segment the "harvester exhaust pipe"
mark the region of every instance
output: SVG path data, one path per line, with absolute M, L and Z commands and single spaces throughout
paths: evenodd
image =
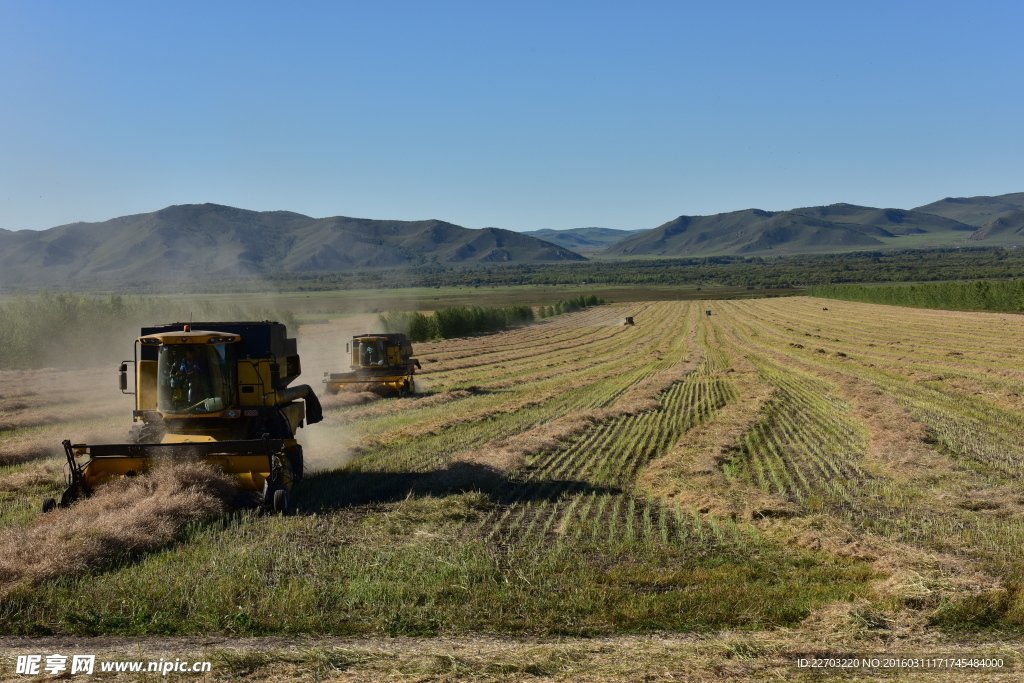
M 293 387 L 286 388 L 279 391 L 279 395 L 282 402 L 286 402 L 301 399 L 305 401 L 306 411 L 306 420 L 307 424 L 314 424 L 322 421 L 323 417 L 322 407 L 317 397 L 312 389 L 309 385 L 301 385 Z

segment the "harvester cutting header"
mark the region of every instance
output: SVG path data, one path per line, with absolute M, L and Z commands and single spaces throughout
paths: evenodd
M 415 392 L 414 372 L 416 368 L 422 368 L 418 360 L 412 357 L 413 351 L 411 343 L 403 333 L 356 334 L 350 343 L 346 343 L 346 352 L 351 354 L 350 373 L 324 373 L 328 392 L 336 393 L 344 389 L 369 391 L 383 395 L 395 395 L 404 396 Z
M 189 457 L 208 461 L 235 478 L 241 491 L 262 492 L 262 503 L 284 512 L 288 510 L 288 491 L 303 475 L 302 449 L 295 440 L 296 429 L 322 420 L 322 411 L 316 395 L 308 385 L 290 386 L 302 371 L 294 337 L 289 339 L 284 324 L 267 321 L 181 323 L 143 328 L 136 342 L 135 358 L 120 365 L 121 391 L 135 394 L 134 423 L 126 444 L 92 445 L 64 443 L 69 464 L 68 487 L 60 502 L 65 506 L 107 480 L 144 473 L 160 458 Z M 128 391 L 128 364 L 135 364 L 134 392 Z M 43 509 L 52 508 L 56 502 L 48 498 Z

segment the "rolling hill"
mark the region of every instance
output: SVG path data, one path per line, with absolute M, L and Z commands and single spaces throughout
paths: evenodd
M 437 263 L 451 264 L 534 263 L 586 260 L 572 251 L 537 238 L 498 228 L 469 229 L 439 220 L 397 221 L 335 217 L 319 219 L 284 211 L 257 212 L 213 204 L 171 206 L 156 212 L 121 217 L 98 223 L 75 223 L 40 231 L 0 231 L 0 286 L 37 285 L 66 285 L 100 281 L 143 281 L 214 277 L 235 277 L 273 271 L 300 272 L 380 268 Z
M 981 227 L 990 222 L 1017 212 L 1024 211 L 1024 193 L 1012 193 L 996 196 L 983 196 L 954 198 L 950 197 L 919 207 L 913 210 L 950 218 L 972 226 Z
M 644 256 L 703 256 L 733 254 L 773 254 L 831 252 L 878 248 L 937 246 L 967 240 L 977 228 L 949 218 L 923 212 L 858 206 L 849 204 L 836 204 L 827 206 L 807 207 L 778 212 L 751 209 L 708 216 L 681 216 L 652 230 L 638 233 L 606 249 L 601 255 L 619 257 Z
M 999 241 L 1009 241 L 1015 244 L 1024 244 L 1024 211 L 1018 211 L 1009 214 L 1003 213 L 998 217 L 984 224 L 971 237 L 975 240 L 992 242 Z

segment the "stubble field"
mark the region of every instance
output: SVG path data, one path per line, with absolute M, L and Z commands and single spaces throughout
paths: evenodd
M 866 651 L 917 656 L 946 653 L 1014 657 L 1024 613 L 1020 586 L 1023 535 L 1022 430 L 1024 321 L 1019 316 L 906 309 L 803 298 L 773 300 L 641 303 L 598 307 L 504 333 L 418 345 L 420 396 L 393 400 L 352 393 L 324 397 L 325 421 L 302 431 L 308 459 L 319 471 L 297 487 L 295 517 L 234 510 L 201 519 L 166 513 L 174 538 L 133 545 L 117 535 L 143 525 L 128 491 L 75 513 L 79 535 L 52 533 L 37 512 L 39 500 L 59 489 L 60 464 L 48 459 L 62 439 L 120 441 L 129 426 L 131 402 L 118 393 L 112 370 L 0 372 L 0 554 L 42 566 L 35 574 L 0 569 L 0 631 L 27 636 L 171 637 L 213 633 L 243 637 L 309 637 L 300 644 L 240 652 L 219 644 L 220 677 L 305 676 L 314 664 L 324 679 L 563 678 L 798 679 L 797 657 Z M 317 386 L 321 370 L 339 370 L 347 328 L 305 325 L 298 340 L 307 382 Z M 91 535 L 93 551 L 77 564 L 46 562 Z M 927 672 L 928 680 L 966 677 L 963 671 Z M 617 325 L 623 315 L 634 315 L 635 328 Z M 848 672 L 870 680 L 880 672 Z

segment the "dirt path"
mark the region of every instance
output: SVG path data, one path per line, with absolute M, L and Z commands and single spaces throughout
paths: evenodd
M 2 680 L 49 680 L 53 677 L 14 674 L 17 655 L 95 654 L 98 668 L 101 662 L 164 661 L 211 662 L 210 673 L 130 674 L 95 673 L 100 680 L 381 681 L 739 681 L 840 679 L 852 682 L 896 678 L 902 681 L 1016 681 L 1024 641 L 989 638 L 984 641 L 960 642 L 934 637 L 885 643 L 879 638 L 833 637 L 826 643 L 799 631 L 782 630 L 758 633 L 668 634 L 581 639 L 502 637 L 488 635 L 427 638 L 362 638 L 304 637 L 235 638 L 226 636 L 166 638 L 0 637 Z M 959 658 L 1002 658 L 1003 668 L 983 670 L 977 667 L 933 669 L 862 666 L 813 670 L 798 663 L 817 658 L 884 659 Z

